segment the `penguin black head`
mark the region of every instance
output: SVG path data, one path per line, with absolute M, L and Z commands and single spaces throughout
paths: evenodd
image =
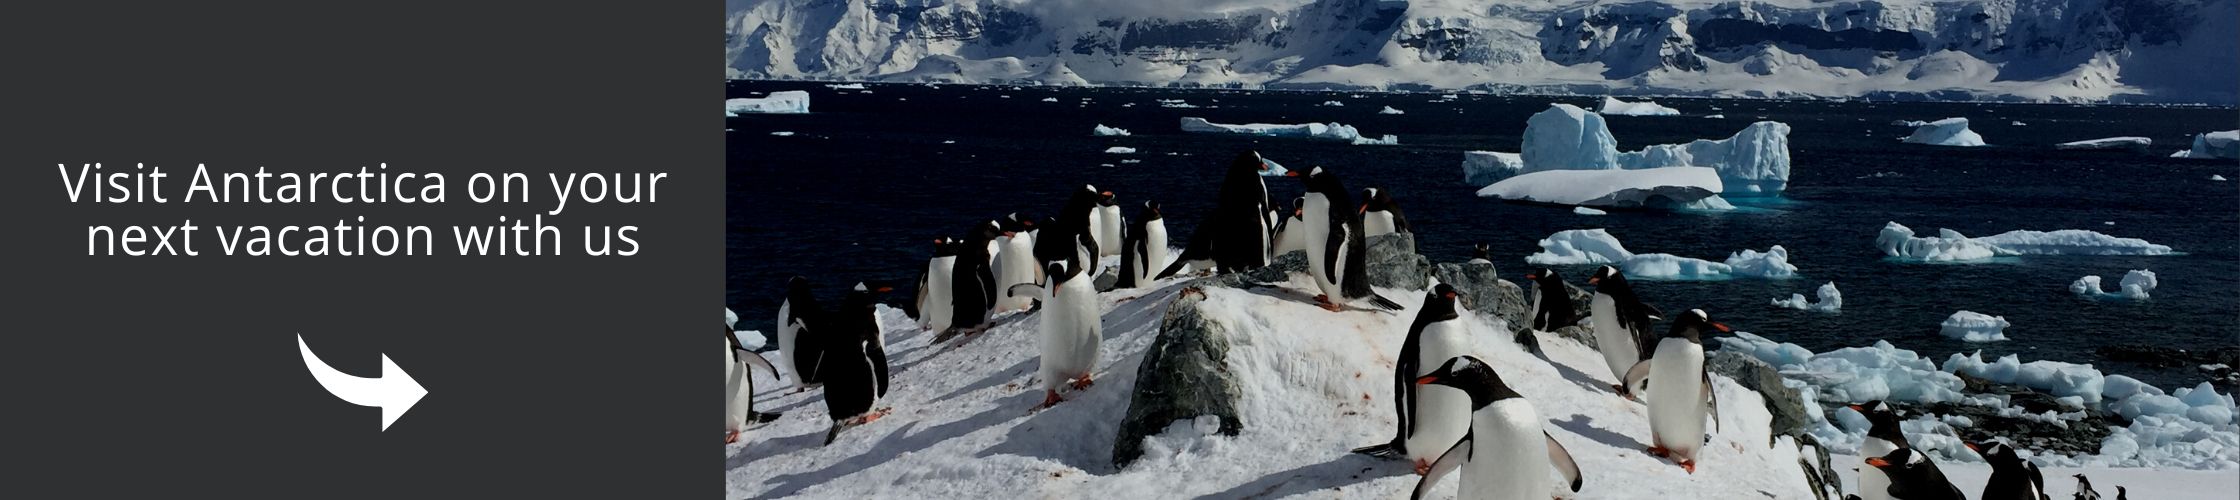
M 1562 277 L 1558 272 L 1550 268 L 1544 267 L 1526 274 L 1525 278 L 1545 288 L 1552 286 L 1559 286 L 1562 282 Z M 1480 252 L 1484 251 L 1485 245 L 1479 245 Z
M 1701 309 L 1692 309 L 1683 313 L 1677 317 L 1665 337 L 1670 338 L 1685 338 L 1692 342 L 1700 344 L 1703 333 L 1708 330 L 1726 333 L 1732 333 L 1731 327 L 1711 320 Z
M 1878 469 L 1891 479 L 1889 490 L 1893 498 L 1915 498 L 1944 497 L 1938 493 L 1950 492 L 1952 498 L 1961 498 L 1956 490 L 1926 454 L 1908 447 L 1901 447 L 1882 457 L 1868 457 L 1865 463 Z
M 1303 211 L 1305 204 L 1305 197 L 1295 197 L 1292 203 L 1291 217 L 1295 218 L 1299 218 L 1303 217 Z
M 998 221 L 999 225 L 1005 236 L 1014 236 L 1020 233 L 1029 231 L 1034 225 L 1030 219 L 1022 218 L 1018 213 L 1013 213 Z
M 1157 220 L 1161 218 L 1161 205 L 1155 201 L 1151 201 L 1147 200 L 1142 204 L 1142 208 L 1139 212 L 1137 218 L 1140 221 L 1146 221 Z
M 1388 211 L 1394 203 L 1390 190 L 1374 187 L 1370 187 L 1363 190 L 1363 198 L 1362 211 Z
M 975 228 L 971 238 L 968 238 L 967 242 L 980 242 L 991 241 L 1000 235 L 1008 235 L 1001 228 L 1000 222 L 996 221 L 988 221 Z
M 1102 191 L 1098 193 L 1100 197 L 1097 203 L 1101 207 L 1110 207 L 1116 205 L 1116 197 L 1112 191 Z
M 1056 293 L 1057 287 L 1073 278 L 1075 275 L 1069 272 L 1069 261 L 1053 261 L 1045 264 L 1045 274 L 1049 277 L 1051 290 L 1054 296 Z
M 1473 356 L 1466 355 L 1449 359 L 1438 369 L 1417 379 L 1416 385 L 1440 385 L 1458 388 L 1469 394 L 1473 403 L 1473 411 L 1504 399 L 1523 397 L 1511 388 L 1483 361 Z
M 1241 153 L 1232 160 L 1230 167 L 1230 174 L 1235 175 L 1239 174 L 1257 176 L 1272 169 L 1257 151 L 1248 150 Z
M 845 311 L 869 314 L 876 304 L 876 299 L 879 294 L 891 292 L 891 287 L 863 282 L 857 282 L 846 294 L 843 299 L 843 307 Z
M 1622 283 L 1624 279 L 1622 272 L 1612 266 L 1605 265 L 1598 268 L 1588 281 L 1589 285 L 1603 285 L 1606 280 L 1614 283 Z
M 1418 316 L 1417 323 L 1422 324 L 1431 321 L 1440 321 L 1458 318 L 1458 300 L 1462 295 L 1450 285 L 1441 283 L 1428 292 Z
M 1860 413 L 1868 419 L 1870 427 L 1866 435 L 1885 440 L 1903 447 L 1910 446 L 1904 435 L 1900 426 L 1901 416 L 1897 410 L 1882 400 L 1874 400 L 1866 403 L 1850 405 L 1851 409 Z
M 1473 259 L 1479 259 L 1490 260 L 1490 247 L 1486 244 L 1476 244 L 1474 247 L 1474 252 Z M 1552 274 L 1552 272 L 1548 272 L 1547 274 Z
M 945 237 L 937 237 L 933 239 L 934 251 L 934 258 L 943 257 L 956 256 L 963 246 L 953 238 Z
M 1970 442 L 1963 444 L 1969 449 L 1976 452 L 1984 458 L 1986 462 L 1997 468 L 2011 466 L 2020 466 L 2023 460 L 2014 448 L 2002 442 Z

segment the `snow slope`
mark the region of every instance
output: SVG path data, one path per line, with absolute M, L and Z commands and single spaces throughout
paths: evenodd
M 1208 288 L 1204 307 L 1232 330 L 1228 364 L 1240 385 L 1239 415 L 1246 427 L 1235 437 L 1215 435 L 1194 421 L 1178 421 L 1167 433 L 1147 439 L 1146 457 L 1122 470 L 1110 466 L 1112 439 L 1126 409 L 1137 366 L 1178 283 L 1170 279 L 1154 289 L 1103 294 L 1105 341 L 1096 385 L 1047 411 L 1027 412 L 1042 397 L 1033 380 L 1035 316 L 1031 313 L 1000 317 L 993 329 L 953 345 L 928 345 L 931 336 L 901 328 L 887 331 L 894 372 L 893 390 L 882 404 L 894 407 L 892 416 L 845 432 L 832 446 L 819 446 L 827 424 L 819 391 L 783 395 L 778 388 L 759 395 L 766 407 L 786 412 L 782 419 L 742 435 L 742 444 L 726 446 L 727 495 L 731 497 L 898 498 L 1238 498 L 1242 497 L 1403 498 L 1417 481 L 1404 463 L 1351 454 L 1348 449 L 1389 439 L 1392 429 L 1389 369 L 1412 315 L 1362 311 L 1331 314 L 1311 305 L 1304 275 L 1289 282 L 1258 290 Z M 1480 342 L 1475 350 L 1536 406 L 1548 430 L 1576 457 L 1587 476 L 1578 498 L 1809 498 L 1794 445 L 1767 438 L 1768 417 L 1758 396 L 1716 376 L 1721 426 L 1694 476 L 1643 452 L 1648 432 L 1644 406 L 1612 396 L 1600 355 L 1582 345 L 1548 336 L 1541 345 L 1553 364 L 1523 352 L 1494 320 L 1464 322 Z M 1415 290 L 1379 291 L 1414 310 L 1423 295 Z M 885 325 L 908 325 L 898 310 L 880 309 Z M 1454 491 L 1451 479 L 1437 490 L 1442 499 Z
M 725 19 L 727 75 L 734 78 L 1073 84 L 1403 90 L 1475 90 L 1600 95 L 1681 94 L 1732 97 L 1843 97 L 2049 101 L 2236 102 L 2240 66 L 2228 63 L 2240 49 L 2240 3 L 2233 0 L 1896 0 L 1810 1 L 1660 0 L 1628 2 L 1585 0 L 1470 1 L 1466 0 L 1226 0 L 1218 2 L 1047 0 L 728 0 Z

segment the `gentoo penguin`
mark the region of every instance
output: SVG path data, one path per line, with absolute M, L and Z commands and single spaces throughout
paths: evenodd
M 1596 343 L 1613 375 L 1622 382 L 1626 372 L 1646 355 L 1653 353 L 1654 336 L 1648 333 L 1652 322 L 1661 318 L 1661 311 L 1639 300 L 1619 269 L 1603 265 L 1588 281 L 1596 288 L 1590 303 L 1590 311 Z M 1621 383 L 1613 387 L 1620 396 L 1632 398 L 1632 388 Z
M 1038 264 L 1032 253 L 1033 245 L 1031 231 L 1034 224 L 1032 220 L 1023 218 L 1014 213 L 999 221 L 1003 233 L 996 239 L 999 250 L 996 254 L 996 264 L 992 267 L 996 275 L 997 290 L 1001 291 L 1018 284 L 1039 282 Z M 998 312 L 1029 309 L 1033 297 L 1014 297 L 999 294 L 994 310 Z
M 1910 444 L 1900 427 L 1900 415 L 1884 401 L 1876 400 L 1862 404 L 1850 405 L 1851 409 L 1862 414 L 1869 421 L 1870 426 L 1860 446 L 1861 456 L 1869 457 L 1883 456 L 1900 449 L 1910 448 Z M 1882 471 L 1874 467 L 1860 467 L 1857 479 L 1858 493 L 1862 500 L 1888 500 L 1892 498 L 1887 491 L 1891 483 L 1889 477 Z
M 1116 243 L 1122 241 L 1125 224 L 1120 207 L 1116 203 L 1115 197 L 1109 192 L 1104 192 L 1095 210 L 1095 215 L 1091 223 L 1096 238 L 1100 243 L 1098 257 L 1120 255 L 1120 248 Z
M 1102 201 L 1110 197 L 1110 192 L 1100 192 L 1092 185 L 1086 185 L 1072 193 L 1053 220 L 1043 225 L 1036 237 L 1034 252 L 1039 264 L 1044 268 L 1051 262 L 1073 260 L 1083 263 L 1084 270 L 1094 277 L 1096 258 L 1101 252 L 1099 244 L 1117 244 L 1117 241 L 1098 241 L 1091 222 L 1097 219 L 1097 208 Z M 1078 235 L 1091 236 L 1087 254 L 1081 254 L 1083 247 Z
M 1865 458 L 1865 463 L 1888 477 L 1890 481 L 1887 491 L 1888 497 L 1899 500 L 1967 500 L 1961 491 L 1950 482 L 1927 455 L 1910 448 L 1900 448 L 1885 456 Z
M 2051 500 L 2044 492 L 2042 473 L 2035 464 L 2021 458 L 2014 448 L 2004 443 L 1966 443 L 1967 447 L 1981 455 L 1992 468 L 1992 472 L 1978 500 Z
M 1072 261 L 1051 262 L 1045 269 L 1050 282 L 1040 290 L 1044 306 L 1040 314 L 1039 375 L 1046 390 L 1046 399 L 1035 408 L 1046 408 L 1062 401 L 1058 391 L 1063 386 L 1076 391 L 1085 389 L 1093 384 L 1093 372 L 1098 361 L 1101 344 L 1101 319 L 1096 292 L 1087 274 Z M 1022 293 L 1025 286 L 1011 292 Z
M 2092 487 L 2088 478 L 2081 473 L 2072 475 L 2078 481 L 2077 491 L 2073 495 L 2073 500 L 2096 500 L 2100 499 L 2100 495 Z
M 1364 222 L 1365 235 L 1370 237 L 1399 232 L 1412 232 L 1402 211 L 1393 201 L 1390 191 L 1375 186 L 1363 190 L 1364 201 L 1359 211 Z
M 873 409 L 879 398 L 884 396 L 888 387 L 887 359 L 879 340 L 880 333 L 875 314 L 876 294 L 887 292 L 886 288 L 873 289 L 859 282 L 845 297 L 840 308 L 832 312 L 826 322 L 833 330 L 825 336 L 825 387 L 824 396 L 829 415 L 834 419 L 825 441 L 828 446 L 842 430 L 874 421 L 886 414 L 886 409 Z
M 820 339 L 824 332 L 811 329 L 825 327 L 817 324 L 824 319 L 824 314 L 810 289 L 811 285 L 805 277 L 796 276 L 789 279 L 787 294 L 779 309 L 777 329 L 781 360 L 792 377 L 795 393 L 821 385 L 820 362 L 823 358 L 823 343 Z
M 1532 404 L 1504 383 L 1488 365 L 1474 357 L 1465 356 L 1451 359 L 1430 374 L 1416 379 L 1417 385 L 1440 385 L 1459 389 L 1468 395 L 1471 407 L 1469 431 L 1432 464 L 1414 490 L 1411 499 L 1422 499 L 1446 474 L 1462 469 L 1458 499 L 1467 500 L 1493 499 L 1535 499 L 1552 494 L 1552 486 L 1548 472 L 1551 466 L 1562 475 L 1570 491 L 1577 492 L 1583 484 L 1580 469 L 1564 446 L 1544 430 L 1542 422 Z
M 1648 387 L 1646 400 L 1652 436 L 1650 453 L 1662 457 L 1668 456 L 1689 473 L 1694 473 L 1698 453 L 1705 441 L 1704 421 L 1707 411 L 1713 423 L 1717 422 L 1716 399 L 1705 367 L 1702 337 L 1707 329 L 1731 333 L 1730 327 L 1713 321 L 1700 309 L 1692 309 L 1681 315 L 1658 343 L 1652 357 L 1640 361 L 1628 371 L 1623 383 L 1627 387 L 1637 387 L 1643 378 L 1654 380 Z
M 1353 205 L 1341 181 L 1327 169 L 1316 165 L 1303 176 L 1293 170 L 1290 175 L 1303 177 L 1306 189 L 1303 217 L 1304 241 L 1309 270 L 1321 294 L 1315 298 L 1322 307 L 1333 312 L 1340 310 L 1340 303 L 1366 299 L 1377 308 L 1388 310 L 1402 310 L 1402 306 L 1375 294 L 1368 284 L 1366 270 L 1366 245 L 1359 212 L 1347 213 L 1343 209 Z
M 1405 338 L 1395 363 L 1394 378 L 1394 396 L 1399 431 L 1390 443 L 1356 449 L 1354 452 L 1386 457 L 1404 456 L 1414 463 L 1419 473 L 1427 470 L 1433 460 L 1468 433 L 1472 406 L 1468 393 L 1450 386 L 1418 386 L 1413 381 L 1429 374 L 1447 360 L 1470 355 L 1473 342 L 1458 314 L 1458 293 L 1452 286 L 1441 283 L 1428 292 Z
M 1294 251 L 1304 251 L 1305 245 L 1303 240 L 1304 226 L 1302 218 L 1304 202 L 1304 197 L 1293 199 L 1288 214 L 1278 219 L 1274 232 L 1272 256 L 1279 256 Z
M 960 333 L 971 334 L 984 329 L 998 294 L 996 278 L 989 266 L 990 257 L 987 253 L 989 245 L 1001 233 L 999 224 L 994 221 L 987 221 L 968 233 L 953 263 L 951 297 L 953 308 L 951 327 L 937 335 L 936 342 Z
M 1116 286 L 1120 288 L 1132 288 L 1149 285 L 1154 279 L 1157 271 L 1165 268 L 1167 253 L 1167 237 L 1164 222 L 1161 218 L 1160 205 L 1153 201 L 1145 201 L 1135 219 L 1127 221 L 1129 225 L 1120 245 L 1123 251 L 1120 277 Z
M 1268 260 L 1272 234 L 1267 214 L 1271 205 L 1261 173 L 1270 170 L 1269 164 L 1254 151 L 1246 151 L 1233 158 L 1218 192 L 1214 208 L 1198 225 L 1180 256 L 1156 277 L 1163 278 L 1174 275 L 1187 266 L 1224 273 L 1243 271 L 1265 266 Z
M 1489 264 L 1493 262 L 1490 259 L 1490 249 L 1488 244 L 1478 244 L 1474 246 L 1473 258 L 1467 263 L 1475 264 L 1484 263 Z
M 776 375 L 776 370 L 769 362 L 758 354 L 743 348 L 739 343 L 729 324 L 725 329 L 726 345 L 726 393 L 727 397 L 726 444 L 734 443 L 746 426 L 775 420 L 782 415 L 776 412 L 762 412 L 755 410 L 753 399 L 754 391 L 751 367 L 759 367 Z
M 1566 284 L 1560 274 L 1550 268 L 1542 268 L 1525 276 L 1526 279 L 1534 284 L 1533 297 L 1528 321 L 1534 330 L 1546 332 L 1577 324 L 1574 306 Z
M 953 291 L 954 272 L 962 243 L 951 238 L 934 238 L 934 253 L 919 281 L 915 303 L 916 319 L 920 328 L 937 333 L 948 330 L 952 324 L 954 314 Z

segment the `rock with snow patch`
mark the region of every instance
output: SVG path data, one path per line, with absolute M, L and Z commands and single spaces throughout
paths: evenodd
M 1226 364 L 1229 345 L 1226 328 L 1219 322 L 1209 320 L 1199 306 L 1206 299 L 1203 291 L 1194 287 L 1185 289 L 1169 304 L 1156 338 L 1139 365 L 1134 391 L 1113 448 L 1113 462 L 1116 467 L 1124 467 L 1142 457 L 1144 439 L 1163 432 L 1176 421 L 1211 416 L 1220 419 L 1219 434 L 1235 436 L 1244 428 L 1237 409 L 1239 389 Z
M 1418 290 L 1427 288 L 1430 264 L 1427 258 L 1417 253 L 1413 233 L 1391 233 L 1367 238 L 1366 269 L 1369 282 L 1372 286 Z
M 1744 387 L 1759 392 L 1772 419 L 1769 428 L 1772 436 L 1807 436 L 1810 425 L 1813 419 L 1804 406 L 1804 399 L 1796 389 L 1784 385 L 1778 370 L 1753 356 L 1736 351 L 1718 350 L 1708 354 L 1705 362 L 1707 371 L 1728 377 Z

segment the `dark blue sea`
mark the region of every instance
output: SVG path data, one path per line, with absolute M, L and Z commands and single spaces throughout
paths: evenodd
M 1538 240 L 1564 229 L 1606 228 L 1635 253 L 1668 253 L 1717 261 L 1739 249 L 1787 248 L 1801 278 L 1694 282 L 1636 281 L 1644 298 L 1668 311 L 1699 307 L 1742 330 L 1822 351 L 1885 340 L 1940 361 L 1954 351 L 2089 363 L 2169 388 L 2203 381 L 2192 368 L 2157 368 L 2103 360 L 2093 349 L 2123 342 L 2195 347 L 2240 344 L 2240 182 L 2212 182 L 2211 174 L 2240 180 L 2240 163 L 2166 158 L 2191 144 L 2191 134 L 2236 128 L 2235 109 L 2008 104 L 1656 99 L 1693 117 L 1608 117 L 1621 149 L 1728 136 L 1758 119 L 1789 123 L 1794 172 L 1786 194 L 1777 200 L 1736 200 L 1744 209 L 1726 213 L 1614 212 L 1603 217 L 1477 198 L 1459 168 L 1465 150 L 1517 151 L 1527 117 L 1557 102 L 1593 109 L 1599 97 L 1462 95 L 1447 103 L 1437 94 L 1037 88 L 868 84 L 870 93 L 807 82 L 733 82 L 731 98 L 789 89 L 811 92 L 813 114 L 747 115 L 728 119 L 727 304 L 742 316 L 741 328 L 770 330 L 785 278 L 798 274 L 819 282 L 828 301 L 859 280 L 899 283 L 893 304 L 906 300 L 937 236 L 960 236 L 970 225 L 1013 212 L 1052 215 L 1068 189 L 1086 183 L 1114 191 L 1125 205 L 1151 198 L 1162 203 L 1177 247 L 1210 204 L 1227 158 L 1249 148 L 1296 170 L 1318 165 L 1334 169 L 1352 190 L 1375 186 L 1393 191 L 1414 225 L 1421 252 L 1439 262 L 1465 260 L 1473 244 L 1489 244 L 1503 276 L 1520 281 Z M 1977 264 L 1924 264 L 1887 261 L 1872 244 L 1880 228 L 1893 220 L 1930 236 L 1941 226 L 1979 237 L 2017 229 L 2085 229 L 2172 246 L 2177 256 L 2027 256 Z M 1341 122 L 1369 135 L 1398 134 L 1401 146 L 1360 146 L 1309 140 L 1182 134 L 1176 123 L 1187 115 L 1224 123 Z M 1890 122 L 1965 116 L 1992 147 L 1950 148 L 1898 143 L 1910 130 Z M 2066 290 L 2078 276 L 2101 275 L 2110 287 L 2131 269 L 2153 269 L 2162 281 L 2146 302 L 2084 300 Z M 1959 309 L 2006 317 L 2011 341 L 1971 345 L 1939 335 L 1939 322 Z M 1839 315 L 1774 308 L 1768 301 L 1836 281 L 1846 301 Z M 2153 153 L 2056 151 L 2051 144 L 2112 136 L 2149 136 Z M 1294 179 L 1267 180 L 1277 201 L 1289 200 L 1302 190 Z M 1129 129 L 1133 137 L 1093 137 L 1096 124 Z M 1196 109 L 1161 108 L 1158 99 L 1184 99 Z M 1136 148 L 1136 155 L 1104 154 L 1111 145 Z M 1561 269 L 1581 285 L 1586 269 Z M 1377 115 L 1383 105 L 1406 111 L 1405 115 Z

